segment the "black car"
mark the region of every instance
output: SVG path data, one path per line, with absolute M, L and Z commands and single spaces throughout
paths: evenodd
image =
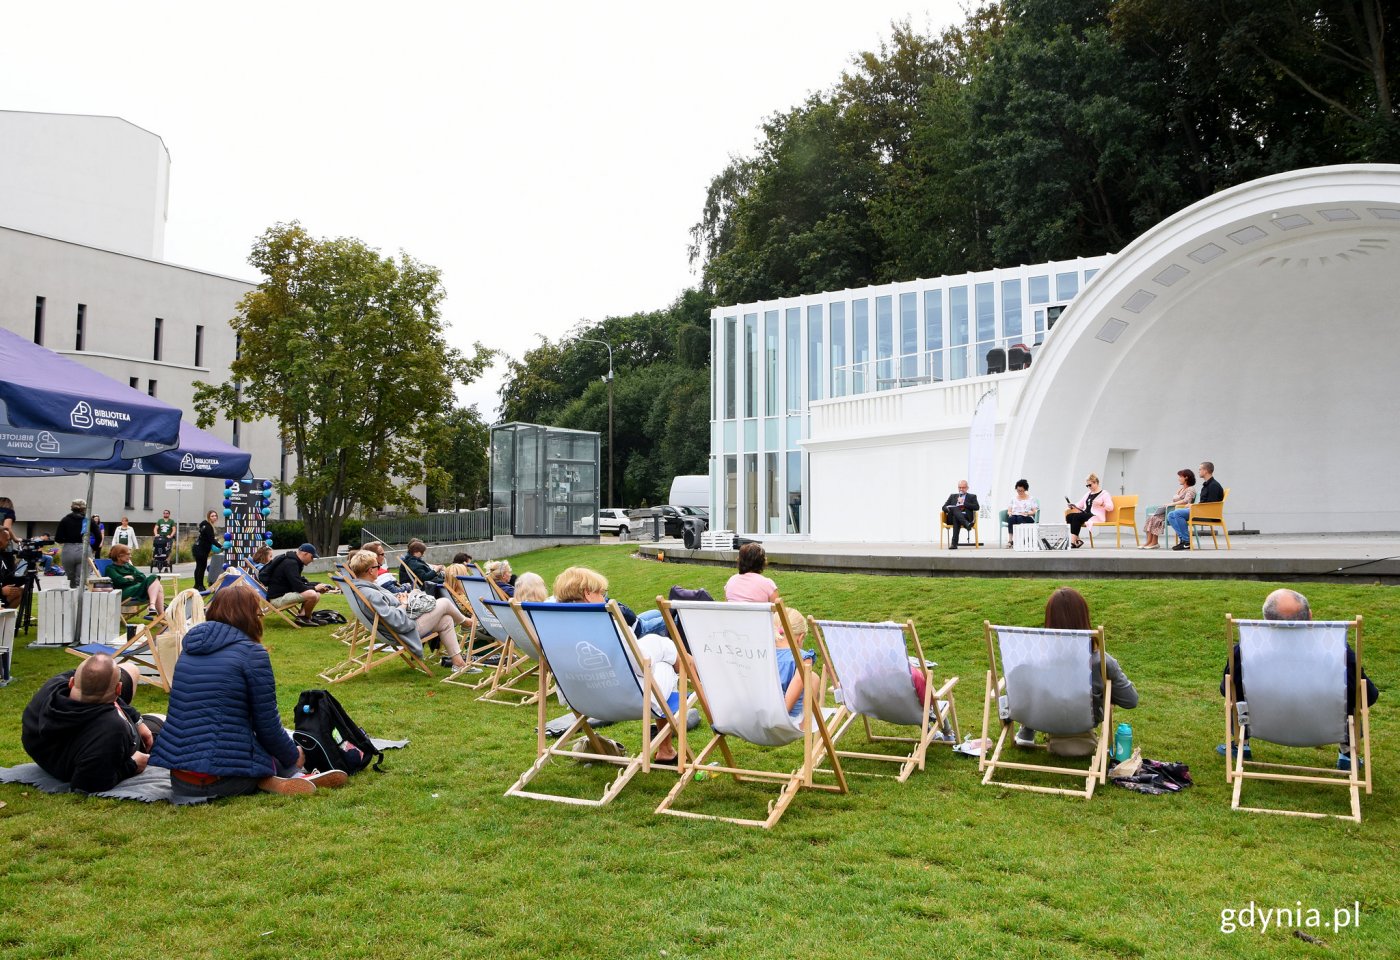
M 709 516 L 708 509 L 703 507 L 675 506 L 666 505 L 659 508 L 663 514 L 664 532 L 665 536 L 679 539 L 683 538 L 683 532 L 688 518 L 697 518 L 703 522 L 701 530 L 708 528 Z

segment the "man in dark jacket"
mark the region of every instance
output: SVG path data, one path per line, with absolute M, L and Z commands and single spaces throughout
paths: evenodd
M 972 530 L 979 507 L 976 495 L 968 492 L 968 481 L 963 480 L 958 483 L 958 491 L 949 496 L 942 509 L 945 522 L 953 528 L 950 549 L 957 549 L 960 535 L 962 529 Z
M 51 678 L 36 693 L 22 714 L 22 745 L 31 758 L 49 774 L 71 784 L 74 789 L 90 793 L 105 791 L 145 769 L 154 734 L 130 703 L 136 684 L 134 673 L 117 666 L 112 657 L 100 653 L 85 660 L 77 669 Z
M 327 584 L 312 584 L 303 575 L 304 566 L 317 556 L 315 548 L 311 543 L 304 543 L 296 550 L 285 553 L 268 562 L 257 575 L 266 589 L 269 602 L 279 610 L 301 604 L 301 612 L 295 619 L 298 624 L 304 626 L 316 626 L 315 622 L 310 619 L 321 593 L 331 589 Z
M 1224 500 L 1224 488 L 1213 476 L 1214 466 L 1211 461 L 1202 461 L 1197 468 L 1201 484 L 1197 498 L 1197 504 L 1219 503 Z M 1187 520 L 1191 511 L 1189 507 L 1172 510 L 1167 517 L 1167 521 L 1172 527 L 1177 536 L 1178 542 L 1171 548 L 1177 551 L 1190 549 L 1189 540 L 1190 534 L 1187 528 Z

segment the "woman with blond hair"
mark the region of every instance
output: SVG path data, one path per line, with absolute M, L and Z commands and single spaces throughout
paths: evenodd
M 488 562 L 485 571 L 486 577 L 494 583 L 496 587 L 508 598 L 512 597 L 514 593 L 514 586 L 512 582 L 512 568 L 508 561 L 504 560 Z
M 371 550 L 358 550 L 348 557 L 346 567 L 355 579 L 355 586 L 373 608 L 373 613 L 408 645 L 421 653 L 422 649 L 421 636 L 436 633 L 445 655 L 441 664 L 459 673 L 469 666 L 462 654 L 456 628 L 467 620 L 450 597 L 437 598 L 434 607 L 414 618 L 406 608 L 410 593 L 393 594 L 375 582 L 378 566 L 378 556 Z
M 1074 549 L 1082 547 L 1083 543 L 1079 536 L 1080 529 L 1105 522 L 1107 513 L 1114 510 L 1114 503 L 1110 494 L 1101 488 L 1099 478 L 1092 472 L 1085 478 L 1086 494 L 1077 502 L 1071 503 L 1067 500 L 1066 520 L 1073 538 L 1071 545 Z

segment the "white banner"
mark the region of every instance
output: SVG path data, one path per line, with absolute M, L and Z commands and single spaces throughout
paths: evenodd
M 994 388 L 985 393 L 978 404 L 971 422 L 968 445 L 969 457 L 967 475 L 970 491 L 977 495 L 983 516 L 991 510 L 995 460 L 995 429 L 997 413 L 997 396 Z

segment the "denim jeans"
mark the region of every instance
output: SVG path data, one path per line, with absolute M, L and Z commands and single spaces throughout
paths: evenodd
M 172 802 L 176 804 L 195 802 L 203 800 L 254 794 L 258 792 L 258 787 L 261 777 L 225 776 L 207 785 L 190 784 L 171 775 Z M 284 767 L 279 763 L 276 776 L 286 778 L 293 777 L 302 772 L 300 767 Z
M 1174 509 L 1167 514 L 1167 522 L 1176 534 L 1179 541 L 1184 542 L 1189 541 L 1189 533 L 1187 527 L 1187 519 L 1190 513 L 1189 509 Z
M 638 615 L 635 632 L 638 637 L 650 635 L 666 636 L 668 632 L 663 615 L 660 610 L 648 610 Z

